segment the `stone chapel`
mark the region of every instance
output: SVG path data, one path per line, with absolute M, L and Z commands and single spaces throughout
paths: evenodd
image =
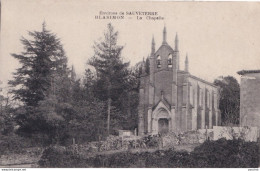
M 180 71 L 179 64 L 178 36 L 176 33 L 175 42 L 175 46 L 174 50 L 166 41 L 167 36 L 166 29 L 164 26 L 163 35 L 163 42 L 156 52 L 154 38 L 152 39 L 151 54 L 149 57 L 149 74 L 145 73 L 145 61 L 142 65 L 142 73 L 140 77 L 139 102 L 138 115 L 138 135 L 157 134 L 165 134 L 169 132 L 184 132 L 190 130 L 204 129 L 206 128 L 210 129 L 214 126 L 220 125 L 220 113 L 218 107 L 219 94 L 218 93 L 218 87 L 209 82 L 208 82 L 189 73 L 189 67 L 188 56 L 186 56 L 185 65 L 185 69 Z

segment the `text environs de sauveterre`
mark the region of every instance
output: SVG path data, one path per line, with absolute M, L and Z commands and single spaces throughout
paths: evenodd
M 101 11 L 98 13 L 100 14 L 95 16 L 95 19 L 125 19 L 125 16 L 137 16 L 137 18 L 142 18 L 142 17 L 148 20 L 163 20 L 164 18 L 165 17 L 158 16 L 158 12 L 154 12 L 138 11 L 134 11 L 118 12 L 107 12 Z

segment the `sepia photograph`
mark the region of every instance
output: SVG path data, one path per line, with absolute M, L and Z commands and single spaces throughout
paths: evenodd
M 260 2 L 246 2 L 167 1 L 157 0 L 152 1 L 128 0 L 124 1 L 86 0 L 0 0 L 0 157 L 0 171 L 25 171 L 30 169 L 47 168 L 216 168 L 244 168 L 245 170 L 258 171 L 260 166 L 260 12 Z

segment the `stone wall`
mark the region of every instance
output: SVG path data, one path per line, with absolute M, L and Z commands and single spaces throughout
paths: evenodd
M 217 140 L 221 138 L 227 138 L 225 139 L 230 140 L 236 138 L 236 139 L 239 138 L 246 140 L 244 141 L 256 142 L 258 137 L 258 131 L 257 127 L 230 127 L 218 126 L 214 126 L 213 128 L 214 132 L 214 136 L 213 140 Z
M 173 133 L 169 133 L 169 134 L 162 137 L 163 141 L 163 147 L 169 148 L 173 147 L 177 145 L 182 145 L 195 144 L 199 144 L 204 142 L 207 138 L 210 140 L 214 139 L 213 138 L 213 130 L 211 129 L 200 129 L 202 130 L 190 131 L 189 131 L 177 134 Z
M 246 140 L 244 141 L 256 142 L 258 137 L 258 131 L 257 127 L 229 127 L 217 126 L 213 126 L 213 129 L 201 129 L 194 131 L 188 131 L 181 133 L 177 134 L 173 133 L 170 133 L 162 137 L 163 143 L 163 147 L 169 148 L 173 147 L 177 145 L 198 144 L 203 143 L 206 139 L 211 140 L 217 140 L 221 138 L 224 138 L 228 140 L 240 138 Z
M 241 78 L 240 97 L 240 126 L 247 126 L 256 127 L 260 128 L 260 73 L 246 73 L 248 74 L 244 74 Z

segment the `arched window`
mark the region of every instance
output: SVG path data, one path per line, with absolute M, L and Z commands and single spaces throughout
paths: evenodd
M 161 68 L 161 58 L 158 54 L 157 59 L 157 68 Z
M 169 54 L 168 59 L 168 67 L 171 68 L 172 68 L 172 54 Z

